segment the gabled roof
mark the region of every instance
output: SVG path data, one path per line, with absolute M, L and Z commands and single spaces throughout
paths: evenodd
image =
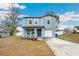
M 74 26 L 75 28 L 79 27 L 79 26 Z
M 25 18 L 41 18 L 41 16 L 28 16 L 26 17 L 22 17 Z
M 28 16 L 23 18 L 39 18 L 47 16 L 58 17 L 54 12 L 48 12 L 44 15 L 42 16 Z
M 41 18 L 47 16 L 55 17 L 57 20 L 59 24 L 59 16 L 58 16 L 53 12 L 47 12 L 45 15 L 37 17 L 35 16 L 23 17 L 26 18 Z
M 43 16 L 41 17 L 48 16 L 52 16 L 52 17 L 56 16 L 54 12 L 48 12 Z
M 43 16 L 41 17 L 50 16 L 54 17 L 58 20 L 59 18 L 60 17 L 56 15 L 51 13 L 48 13 Z

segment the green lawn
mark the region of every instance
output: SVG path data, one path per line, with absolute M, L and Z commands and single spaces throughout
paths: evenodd
M 65 40 L 71 41 L 72 42 L 79 43 L 79 34 L 63 34 L 65 35 L 60 35 L 59 38 Z
M 24 39 L 22 39 L 18 37 L 12 37 L 8 38 L 1 38 L 0 41 L 0 57 L 1 55 L 4 56 L 54 56 L 54 54 L 49 48 L 45 42 L 44 40 L 40 41 L 37 41 L 36 39 L 36 41 Z

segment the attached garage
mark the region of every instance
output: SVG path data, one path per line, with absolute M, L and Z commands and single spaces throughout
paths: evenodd
M 44 35 L 46 37 L 52 37 L 52 30 L 45 30 Z

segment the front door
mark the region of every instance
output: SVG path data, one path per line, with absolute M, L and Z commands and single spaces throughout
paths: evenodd
M 37 29 L 37 36 L 40 37 L 41 37 L 41 29 Z

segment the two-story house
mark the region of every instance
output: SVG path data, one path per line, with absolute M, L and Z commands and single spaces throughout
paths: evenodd
M 49 37 L 47 38 L 51 37 L 49 38 L 54 37 L 55 37 L 55 31 L 57 30 L 57 26 L 59 22 L 59 17 L 56 15 L 51 13 L 47 13 L 46 15 L 39 17 L 24 17 L 25 21 L 25 26 L 22 28 L 24 28 L 24 32 L 23 37 L 26 38 L 46 38 Z

